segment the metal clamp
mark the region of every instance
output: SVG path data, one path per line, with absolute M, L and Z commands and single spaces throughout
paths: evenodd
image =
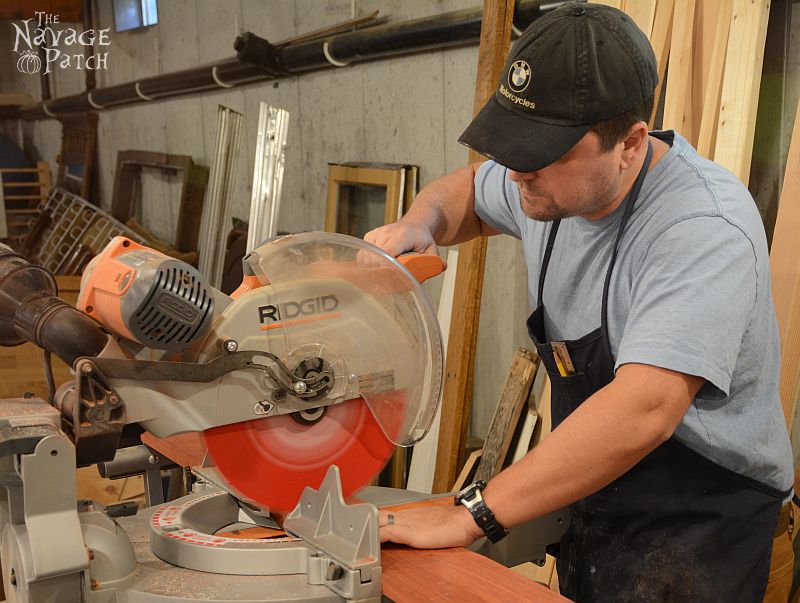
M 339 61 L 333 57 L 330 51 L 329 46 L 329 42 L 325 41 L 323 44 L 323 53 L 327 61 L 333 65 L 337 67 L 345 67 L 349 65 L 349 62 L 345 62 Z
M 141 90 L 140 86 L 140 82 L 136 81 L 138 82 L 135 82 L 135 90 L 138 96 L 142 99 L 146 101 L 151 101 L 155 98 L 144 94 Z
M 96 109 L 101 110 L 105 108 L 105 106 L 97 104 L 97 103 L 93 101 L 92 96 L 92 92 L 94 91 L 89 91 L 87 94 L 87 101 L 92 107 Z
M 234 87 L 234 86 L 223 81 L 219 78 L 217 70 L 219 68 L 215 65 L 213 65 L 211 73 L 212 77 L 219 86 L 223 88 L 230 88 Z

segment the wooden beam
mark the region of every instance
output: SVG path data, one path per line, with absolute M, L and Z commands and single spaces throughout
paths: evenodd
M 695 0 L 683 0 L 680 9 L 674 13 L 668 63 L 668 76 L 662 125 L 663 129 L 673 129 L 682 134 L 691 142 L 692 125 L 692 90 L 695 7 Z
M 784 414 L 791 434 L 800 386 L 800 260 L 800 240 L 797 235 L 800 230 L 800 103 L 797 110 L 772 243 L 770 257 L 773 295 L 781 344 L 781 366 L 779 388 Z
M 629 15 L 637 25 L 645 34 L 649 39 L 652 32 L 657 0 L 625 0 L 622 9 L 625 13 Z
M 704 95 L 697 146 L 698 153 L 708 158 L 713 158 L 714 152 L 719 112 L 720 95 L 722 87 L 722 79 L 725 63 L 731 19 L 732 5 L 728 3 L 721 3 L 717 19 L 712 51 L 710 57 L 710 63 L 706 80 L 707 84 Z
M 693 30 L 693 64 L 691 86 L 692 90 L 689 110 L 692 116 L 692 130 L 688 138 L 696 148 L 699 137 L 701 118 L 707 86 L 709 73 L 711 66 L 715 35 L 719 22 L 719 15 L 728 15 L 724 18 L 730 19 L 730 2 L 721 3 L 717 0 L 695 0 L 695 18 Z
M 656 7 L 650 41 L 653 48 L 658 67 L 658 84 L 654 92 L 655 98 L 653 113 L 650 120 L 650 128 L 653 128 L 663 85 L 669 53 L 675 0 L 658 0 Z
M 769 0 L 734 0 L 732 17 L 722 87 L 717 135 L 714 157 L 714 161 L 733 172 L 743 183 L 748 184 L 763 59 L 769 12 Z
M 593 0 L 593 4 L 599 4 L 608 6 L 622 10 L 623 6 L 624 0 Z
M 516 427 L 519 421 L 521 413 L 530 394 L 539 361 L 538 355 L 534 355 L 527 349 L 519 348 L 514 356 L 508 378 L 495 411 L 483 448 L 483 454 L 475 476 L 475 480 L 489 480 L 502 470 L 511 442 Z
M 450 328 L 442 404 L 442 418 L 440 431 L 433 491 L 438 492 L 448 491 L 454 482 L 459 467 L 463 464 L 464 446 L 472 397 L 473 377 L 487 240 L 481 237 L 460 245 L 453 306 L 459 310 L 453 313 Z M 514 0 L 484 0 L 473 115 L 477 114 L 494 93 L 508 50 L 512 28 Z M 469 162 L 481 161 L 482 157 L 470 150 Z

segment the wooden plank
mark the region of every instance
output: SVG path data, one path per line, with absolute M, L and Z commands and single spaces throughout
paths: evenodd
M 394 451 L 390 460 L 390 485 L 392 488 L 403 489 L 406 487 L 405 481 L 406 463 L 406 448 L 397 446 Z
M 721 4 L 717 16 L 716 27 L 708 72 L 706 79 L 707 85 L 704 95 L 697 146 L 698 153 L 708 158 L 713 158 L 719 113 L 720 96 L 722 87 L 722 79 L 725 63 L 732 12 L 732 4 L 726 2 Z
M 467 484 L 475 481 L 474 474 L 479 463 L 484 449 L 480 449 L 471 452 L 460 473 L 454 483 L 452 490 L 455 492 L 462 490 Z
M 622 8 L 633 20 L 637 25 L 645 34 L 649 38 L 651 36 L 657 3 L 656 0 L 625 0 Z
M 502 470 L 514 431 L 518 423 L 523 407 L 529 396 L 539 363 L 539 358 L 526 349 L 520 348 L 515 353 L 509 375 L 497 406 L 485 440 L 482 457 L 476 473 L 475 479 L 488 481 Z
M 141 442 L 182 467 L 201 467 L 207 451 L 207 446 L 201 432 L 189 432 L 163 438 L 159 438 L 148 432 L 141 434 Z
M 429 432 L 422 441 L 414 446 L 408 482 L 407 489 L 420 492 L 431 493 L 433 486 L 441 418 L 441 406 L 439 406 L 433 423 Z M 446 359 L 456 274 L 458 259 L 458 248 L 450 248 L 447 254 L 447 269 L 444 274 L 444 279 L 437 314 L 437 319 L 440 325 L 443 343 L 443 352 Z
M 730 2 L 721 3 L 716 0 L 695 0 L 695 17 L 693 31 L 692 51 L 693 63 L 691 86 L 691 101 L 689 110 L 692 116 L 692 128 L 689 139 L 695 147 L 699 137 L 700 123 L 711 63 L 715 34 L 718 24 L 718 15 L 725 12 L 724 7 L 730 6 Z
M 515 463 L 522 459 L 529 451 L 534 433 L 539 420 L 539 415 L 535 410 L 529 409 L 526 416 L 521 435 L 516 447 L 512 462 Z
M 658 67 L 658 84 L 654 93 L 655 99 L 652 115 L 649 124 L 650 128 L 653 128 L 665 75 L 670 46 L 674 6 L 675 0 L 658 0 L 656 8 L 650 41 L 654 51 Z
M 748 184 L 765 42 L 769 13 L 769 0 L 734 0 L 732 17 L 724 71 L 714 161 L 732 171 L 743 183 Z
M 440 492 L 449 490 L 463 461 L 465 440 L 472 394 L 473 376 L 487 242 L 484 236 L 459 245 L 459 261 L 456 273 L 456 288 L 452 307 L 458 308 L 451 321 L 442 405 L 442 423 L 447 429 L 440 429 L 433 491 Z M 514 0 L 484 0 L 473 115 L 477 114 L 494 93 L 508 50 L 512 28 Z M 472 163 L 482 158 L 471 150 L 468 161 Z
M 565 598 L 546 587 L 515 572 L 483 556 L 463 548 L 455 548 L 432 550 L 419 550 L 393 545 L 383 545 L 381 552 L 383 595 L 398 603 L 417 603 L 421 601 L 464 601 L 488 603 L 506 603 L 510 601 L 555 602 L 567 602 Z
M 800 388 L 800 260 L 800 240 L 797 234 L 800 230 L 800 104 L 798 104 L 783 185 L 772 242 L 770 257 L 773 295 L 781 344 L 781 365 L 779 389 L 784 414 L 791 434 Z
M 697 142 L 691 140 L 692 134 L 692 116 L 691 112 L 692 98 L 693 52 L 695 9 L 695 0 L 683 0 L 680 7 L 674 14 L 668 62 L 668 78 L 666 84 L 666 92 L 662 125 L 663 129 L 673 129 L 682 134 L 693 143 Z
M 539 566 L 531 562 L 527 562 L 511 568 L 514 571 L 528 578 L 546 586 L 555 592 L 558 592 L 557 583 L 555 589 L 551 586 L 553 579 L 553 575 L 558 573 L 555 570 L 555 558 L 550 555 L 546 555 L 544 566 Z
M 549 378 L 544 370 L 544 368 L 542 364 L 540 370 L 543 377 L 543 382 L 540 396 L 537 402 L 537 412 L 539 418 L 532 437 L 530 448 L 533 448 L 541 442 L 551 431 L 551 390 Z

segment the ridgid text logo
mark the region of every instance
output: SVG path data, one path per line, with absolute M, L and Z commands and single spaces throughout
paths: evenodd
M 74 67 L 79 70 L 106 70 L 108 63 L 108 52 L 95 52 L 87 57 L 84 52 L 85 48 L 97 45 L 101 47 L 110 46 L 109 32 L 111 28 L 97 29 L 90 29 L 80 33 L 73 27 L 60 27 L 59 15 L 37 10 L 34 17 L 17 23 L 11 23 L 16 33 L 13 51 L 20 55 L 16 64 L 18 70 L 23 73 L 32 74 L 40 72 L 44 68 L 43 73 L 48 74 L 56 67 L 63 69 Z M 41 46 L 44 50 L 44 62 L 38 53 Z

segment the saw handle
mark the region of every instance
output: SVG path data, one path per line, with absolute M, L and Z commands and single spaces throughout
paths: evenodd
M 412 252 L 408 252 L 400 255 L 396 258 L 413 276 L 420 283 L 443 272 L 445 268 L 444 263 L 438 254 L 424 254 Z

